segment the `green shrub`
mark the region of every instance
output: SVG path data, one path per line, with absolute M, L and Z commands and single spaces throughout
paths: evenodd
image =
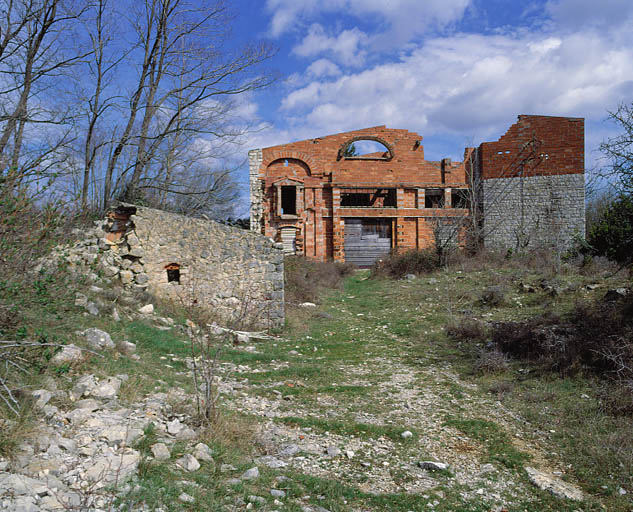
M 594 254 L 605 256 L 612 260 L 622 263 L 631 263 L 633 252 L 633 196 L 620 196 L 606 208 L 599 219 L 591 228 L 587 238 Z

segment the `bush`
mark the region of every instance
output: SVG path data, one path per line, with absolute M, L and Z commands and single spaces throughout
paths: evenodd
M 319 262 L 299 256 L 289 256 L 284 259 L 285 285 L 285 299 L 286 303 L 318 302 L 319 298 L 325 290 L 334 289 L 340 286 L 344 278 L 354 272 L 356 268 L 350 264 L 334 262 Z
M 478 351 L 474 366 L 475 372 L 479 374 L 496 374 L 505 372 L 509 366 L 508 356 L 496 347 L 484 348 Z
M 409 250 L 405 252 L 394 252 L 385 258 L 375 263 L 371 269 L 371 277 L 387 277 L 395 279 L 401 279 L 408 274 L 424 274 L 433 272 L 440 267 L 440 261 L 437 252 L 433 249 L 426 249 L 422 250 Z
M 592 248 L 594 254 L 605 256 L 620 263 L 631 263 L 633 251 L 633 196 L 620 196 L 607 207 L 597 222 L 591 227 L 587 240 Z
M 487 331 L 485 325 L 481 322 L 475 319 L 467 318 L 463 318 L 458 322 L 449 324 L 446 328 L 446 334 L 450 337 L 460 341 L 481 341 L 486 337 Z
M 491 307 L 499 307 L 505 303 L 505 298 L 507 291 L 504 287 L 500 286 L 492 286 L 483 290 L 480 297 L 480 302 L 485 305 Z

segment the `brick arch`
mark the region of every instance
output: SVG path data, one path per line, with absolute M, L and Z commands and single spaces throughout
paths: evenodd
M 337 156 L 337 161 L 343 158 L 350 159 L 357 159 L 390 160 L 394 158 L 394 154 L 392 145 L 385 140 L 379 137 L 371 135 L 360 135 L 352 138 L 345 142 L 339 149 Z M 361 156 L 347 157 L 343 157 L 343 155 L 351 144 L 363 140 L 369 140 L 377 142 L 381 144 L 387 148 L 388 156 L 386 157 L 365 157 Z
M 302 152 L 290 151 L 279 151 L 275 152 L 263 159 L 262 164 L 262 168 L 267 168 L 274 162 L 278 160 L 282 160 L 286 159 L 293 160 L 297 160 L 303 163 L 307 166 L 308 170 L 308 174 L 311 175 L 313 170 L 316 166 L 315 162 L 312 157 L 307 154 Z

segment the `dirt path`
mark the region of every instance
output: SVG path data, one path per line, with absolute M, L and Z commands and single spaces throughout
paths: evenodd
M 541 433 L 533 431 L 492 396 L 462 378 L 432 341 L 441 328 L 441 305 L 427 302 L 408 309 L 393 300 L 392 292 L 357 281 L 358 290 L 332 299 L 320 317 L 310 319 L 306 330 L 277 343 L 258 343 L 234 352 L 233 363 L 226 364 L 222 390 L 231 408 L 259 418 L 258 442 L 265 457 L 259 461 L 289 477 L 304 482 L 306 496 L 312 492 L 304 476 L 315 477 L 321 490 L 324 482 L 335 482 L 338 489 L 322 495 L 326 510 L 593 510 L 568 500 L 561 500 L 534 487 L 525 473 L 524 466 L 538 467 L 553 476 L 564 475 L 564 467 L 552 467 L 536 440 Z M 420 463 L 426 461 L 440 463 L 436 468 Z

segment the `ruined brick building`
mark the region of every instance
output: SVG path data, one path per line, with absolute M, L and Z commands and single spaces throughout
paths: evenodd
M 475 242 L 488 246 L 519 248 L 541 245 L 563 247 L 569 244 L 576 233 L 584 234 L 584 120 L 580 118 L 522 115 L 497 142 L 485 142 L 476 148 L 465 148 L 463 162 L 425 160 L 421 136 L 412 132 L 380 126 L 250 151 L 251 229 L 283 243 L 285 252 L 322 260 L 330 259 L 368 265 L 393 250 L 424 248 L 439 244 L 463 244 Z M 379 145 L 380 150 L 360 155 L 350 150 L 367 142 Z

